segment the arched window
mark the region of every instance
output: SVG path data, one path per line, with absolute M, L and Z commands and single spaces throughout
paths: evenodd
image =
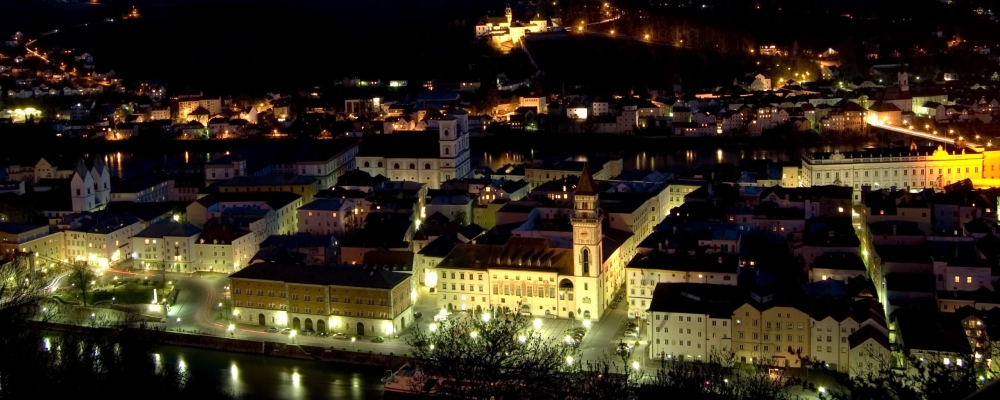
M 426 163 L 425 166 L 425 170 L 427 170 L 431 169 L 431 167 L 430 163 Z
M 416 169 L 416 167 L 414 163 L 410 163 L 409 165 L 409 169 Z
M 444 137 L 449 137 L 449 130 L 445 129 L 444 132 Z
M 364 167 L 370 167 L 370 163 L 367 161 L 364 162 Z
M 396 163 L 394 165 L 394 169 L 400 169 L 400 164 Z
M 445 147 L 444 149 L 444 153 L 445 155 L 449 155 L 450 153 L 450 149 L 449 147 Z
M 383 163 L 381 162 L 377 162 L 377 166 L 378 168 L 382 168 L 383 167 Z
M 583 248 L 581 252 L 581 257 L 582 273 L 587 276 L 589 273 L 590 253 L 588 248 Z

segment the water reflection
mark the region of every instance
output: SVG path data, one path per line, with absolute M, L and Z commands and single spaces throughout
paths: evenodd
M 722 163 L 737 165 L 745 165 L 751 162 L 781 162 L 798 161 L 802 150 L 788 149 L 773 149 L 763 148 L 751 149 L 735 147 L 729 148 L 679 149 L 662 149 L 639 151 L 602 151 L 592 154 L 583 154 L 576 152 L 566 152 L 562 154 L 547 154 L 536 159 L 533 149 L 526 153 L 507 150 L 484 151 L 474 156 L 472 162 L 474 166 L 485 166 L 494 170 L 508 164 L 518 164 L 540 160 L 556 161 L 564 159 L 583 160 L 623 158 L 624 170 L 642 170 L 646 171 L 661 170 L 676 172 L 689 168 L 703 166 L 712 166 Z M 810 152 L 831 152 L 836 148 L 842 152 L 859 150 L 865 146 L 825 145 L 801 149 Z
M 155 356 L 157 364 L 174 365 L 184 369 L 203 384 L 215 385 L 249 399 L 303 399 L 307 398 L 368 399 L 383 397 L 383 385 L 380 380 L 384 375 L 384 368 L 370 367 L 268 357 L 262 356 L 163 346 Z

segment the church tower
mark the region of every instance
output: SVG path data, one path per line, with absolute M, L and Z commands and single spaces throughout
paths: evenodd
M 599 275 L 601 260 L 601 248 L 602 230 L 601 223 L 603 218 L 597 207 L 598 199 L 597 186 L 589 170 L 589 164 L 585 164 L 574 194 L 574 209 L 571 220 L 574 238 L 575 276 L 586 276 L 595 277 Z
M 507 20 L 508 26 L 512 24 L 512 10 L 508 3 L 505 10 L 505 15 Z
M 110 200 L 110 174 L 108 168 L 100 157 L 96 157 L 90 172 L 94 182 L 95 206 L 108 204 Z
M 908 86 L 908 74 L 904 71 L 898 73 L 898 87 L 899 85 L 901 91 L 908 91 L 909 87 Z
M 589 164 L 585 164 L 574 194 L 574 208 L 571 220 L 573 235 L 574 273 L 575 280 L 573 289 L 576 295 L 576 311 L 574 318 L 589 319 L 596 319 L 600 317 L 603 303 L 601 284 L 601 273 L 603 261 L 602 248 L 602 222 L 603 218 L 598 207 L 598 194 L 597 185 L 590 172 Z

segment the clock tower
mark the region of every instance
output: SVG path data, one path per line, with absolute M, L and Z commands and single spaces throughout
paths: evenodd
M 602 246 L 602 216 L 598 207 L 598 193 L 597 186 L 589 170 L 589 165 L 585 164 L 578 183 L 574 193 L 574 208 L 571 220 L 573 232 L 574 272 L 572 289 L 575 295 L 575 312 L 569 312 L 566 316 L 575 319 L 599 319 L 603 310 L 602 267 L 603 263 Z
M 603 217 L 599 212 L 597 205 L 598 201 L 598 195 L 597 186 L 589 170 L 589 165 L 585 164 L 574 194 L 574 209 L 571 220 L 573 235 L 574 258 L 575 264 L 574 275 L 578 277 L 598 277 L 603 259 L 601 245 L 603 235 L 601 226 Z

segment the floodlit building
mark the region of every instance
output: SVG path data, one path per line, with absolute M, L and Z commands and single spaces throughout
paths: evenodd
M 714 355 L 723 356 L 732 350 L 733 331 L 732 320 L 733 310 L 742 303 L 746 292 L 736 286 L 692 283 L 659 283 L 656 287 L 648 312 L 646 332 L 640 332 L 649 342 L 648 358 L 657 360 L 696 361 L 709 362 Z
M 618 286 L 612 280 L 621 274 L 603 269 L 605 236 L 602 232 L 603 213 L 599 212 L 597 186 L 586 166 L 575 191 L 573 212 L 570 219 L 572 227 L 572 248 L 557 248 L 546 238 L 512 237 L 503 245 L 457 244 L 437 267 L 426 269 L 424 282 L 429 286 L 435 287 L 438 305 L 442 308 L 461 310 L 486 310 L 498 308 L 529 315 L 589 320 L 598 320 L 610 302 L 613 291 L 605 290 L 607 285 Z
M 966 149 L 940 145 L 934 148 L 912 146 L 908 149 L 869 149 L 851 152 L 829 152 L 807 153 L 802 156 L 802 180 L 804 186 L 835 185 L 854 188 L 853 202 L 859 205 L 861 201 L 862 187 L 867 186 L 873 189 L 890 188 L 917 190 L 928 188 L 940 188 L 967 178 L 974 180 L 992 177 L 986 170 L 995 171 L 995 166 L 989 161 L 994 157 L 991 151 L 981 153 Z
M 320 332 L 338 332 L 353 335 L 391 335 L 402 330 L 412 322 L 412 307 L 417 295 L 411 286 L 410 274 L 397 272 L 349 267 L 328 267 L 256 263 L 230 275 L 235 319 L 241 323 L 262 326 L 273 326 Z

